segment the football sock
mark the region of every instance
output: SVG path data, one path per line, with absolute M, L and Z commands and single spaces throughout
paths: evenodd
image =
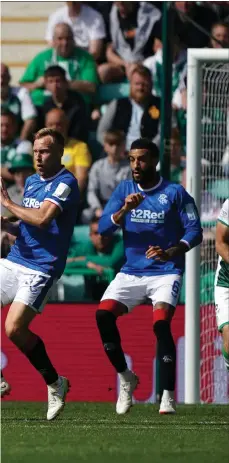
M 21 348 L 21 350 L 31 363 L 37 371 L 41 374 L 45 381 L 48 386 L 58 380 L 58 375 L 49 358 L 46 351 L 45 346 L 41 338 L 30 331 L 33 336 L 33 346 L 29 348 L 27 347 Z
M 157 351 L 159 363 L 159 374 L 160 394 L 162 397 L 163 390 L 174 391 L 175 387 L 176 367 L 176 350 L 169 322 L 165 320 L 158 320 L 154 325 L 154 332 L 157 338 L 158 345 L 157 347 Z
M 222 353 L 226 367 L 229 373 L 229 355 L 224 349 L 223 347 L 222 349 Z
M 120 335 L 116 323 L 116 318 L 114 314 L 108 311 L 98 309 L 96 313 L 96 318 L 97 324 L 100 334 L 106 355 L 107 355 L 111 363 L 119 374 L 123 372 L 127 369 L 127 366 L 123 350 L 122 351 Z
M 121 382 L 126 382 L 130 381 L 133 375 L 132 371 L 131 371 L 127 368 L 126 370 L 121 373 L 118 373 L 119 378 Z

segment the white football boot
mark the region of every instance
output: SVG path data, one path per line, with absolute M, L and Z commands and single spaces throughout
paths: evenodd
M 133 372 L 128 370 L 123 374 L 119 374 L 120 382 L 120 388 L 118 400 L 116 404 L 116 410 L 117 414 L 124 414 L 128 412 L 132 405 L 132 395 L 134 391 L 139 383 L 139 378 Z
M 58 380 L 54 383 L 52 385 L 48 385 L 48 403 L 47 420 L 52 420 L 56 418 L 65 406 L 65 397 L 69 390 L 69 382 L 67 378 L 60 376 L 59 376 Z
M 176 403 L 174 397 L 174 393 L 175 392 L 171 391 L 164 390 L 163 393 L 159 411 L 159 414 L 175 414 L 176 412 Z
M 9 384 L 4 378 L 5 377 L 1 377 L 1 397 L 4 397 L 5 395 L 9 395 L 11 388 Z

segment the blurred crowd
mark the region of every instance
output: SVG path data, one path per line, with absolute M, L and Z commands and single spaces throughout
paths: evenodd
M 46 34 L 47 48 L 35 56 L 25 70 L 17 86 L 11 86 L 10 70 L 6 64 L 1 63 L 1 171 L 12 199 L 20 205 L 26 178 L 35 171 L 32 154 L 33 133 L 45 126 L 60 131 L 65 137 L 63 164 L 77 177 L 81 194 L 80 210 L 76 213 L 76 232 L 73 237 L 66 269 L 62 281 L 66 299 L 73 300 L 85 298 L 99 299 L 106 286 L 120 267 L 123 259 L 122 239 L 119 234 L 109 239 L 102 237 L 98 234 L 98 220 L 109 197 L 120 181 L 131 177 L 127 152 L 133 140 L 140 137 L 151 138 L 159 147 L 160 143 L 160 109 L 162 93 L 162 63 L 163 59 L 162 36 L 162 2 L 69 2 L 48 17 Z M 172 47 L 172 129 L 170 145 L 171 181 L 185 184 L 186 156 L 187 61 L 187 48 L 229 48 L 229 2 L 173 2 L 174 36 Z M 206 90 L 202 105 L 209 109 L 202 121 L 203 129 L 207 134 L 210 126 L 212 134 L 220 119 L 224 130 L 220 135 L 223 140 L 221 152 L 217 153 L 218 177 L 229 173 L 229 109 L 224 107 L 219 115 L 210 101 L 211 93 Z M 210 192 L 203 185 L 202 218 L 205 222 L 216 220 L 220 204 L 219 197 L 212 195 L 209 202 Z M 207 170 L 209 178 L 213 177 L 211 170 L 215 162 L 214 153 L 205 151 L 202 155 L 202 168 Z M 2 256 L 6 255 L 12 239 L 6 234 L 2 235 Z M 7 210 L 2 210 L 3 215 L 9 214 Z

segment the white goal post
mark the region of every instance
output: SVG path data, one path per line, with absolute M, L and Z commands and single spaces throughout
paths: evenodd
M 203 85 L 202 86 L 203 63 L 221 63 L 224 65 L 229 62 L 229 49 L 189 49 L 188 54 L 187 77 L 187 127 L 186 186 L 187 190 L 194 198 L 199 211 L 201 204 L 201 161 L 202 143 L 201 136 Z M 195 404 L 200 402 L 200 248 L 199 246 L 186 254 L 185 291 L 186 296 L 185 301 L 185 404 Z

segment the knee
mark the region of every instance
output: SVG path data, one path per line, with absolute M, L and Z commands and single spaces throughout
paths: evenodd
M 9 321 L 6 320 L 5 325 L 5 331 L 6 335 L 10 340 L 14 340 L 20 337 L 21 331 L 21 329 L 18 323 L 17 322 Z

